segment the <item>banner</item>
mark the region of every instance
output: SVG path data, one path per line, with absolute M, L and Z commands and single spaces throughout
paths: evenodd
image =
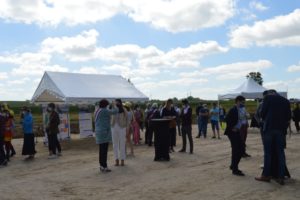
M 84 109 L 80 108 L 79 117 L 79 122 L 80 138 L 84 138 L 93 136 L 94 135 L 92 123 L 92 113 L 91 113 L 86 109 Z
M 60 133 L 58 134 L 58 138 L 59 140 L 63 140 L 70 139 L 70 128 L 69 117 L 69 113 L 60 113 L 59 115 L 60 119 L 60 123 L 59 128 Z

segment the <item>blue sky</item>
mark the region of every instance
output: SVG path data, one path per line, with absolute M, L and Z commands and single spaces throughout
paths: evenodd
M 245 81 L 245 77 L 249 72 L 258 71 L 262 73 L 265 87 L 288 92 L 289 98 L 300 98 L 300 60 L 299 56 L 300 36 L 300 0 L 287 1 L 277 0 L 154 0 L 116 0 L 112 1 L 100 0 L 61 0 L 1 0 L 0 5 L 0 100 L 26 100 L 31 98 L 45 70 L 81 73 L 118 74 L 130 79 L 135 85 L 139 89 L 152 99 L 166 99 L 171 97 L 184 98 L 189 94 L 204 99 L 217 99 L 217 95 L 237 87 Z

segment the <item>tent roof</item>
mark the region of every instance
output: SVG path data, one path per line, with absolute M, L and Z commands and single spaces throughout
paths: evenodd
M 219 100 L 230 99 L 234 99 L 236 96 L 241 95 L 245 97 L 247 99 L 252 99 L 263 98 L 263 97 L 262 93 L 266 90 L 268 90 L 268 89 L 260 85 L 251 78 L 248 78 L 244 83 L 237 88 L 228 92 L 224 94 L 219 94 L 218 97 Z M 287 97 L 287 92 L 277 92 L 281 95 L 285 97 Z
M 32 98 L 32 102 L 39 103 L 45 103 L 49 102 L 82 104 L 93 103 L 103 98 L 110 100 L 120 98 L 124 101 L 147 101 L 148 97 L 146 96 L 125 79 L 123 77 L 115 75 L 86 74 L 73 73 L 57 72 L 48 72 L 48 71 L 44 73 L 41 81 Z

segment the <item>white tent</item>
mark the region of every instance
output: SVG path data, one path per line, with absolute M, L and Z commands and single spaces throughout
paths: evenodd
M 85 104 L 94 103 L 104 98 L 108 100 L 112 100 L 120 97 L 123 101 L 131 101 L 135 102 L 140 101 L 147 101 L 148 97 L 146 96 L 125 79 L 123 77 L 115 75 L 86 74 L 73 73 L 56 72 L 45 72 L 33 96 L 31 101 L 35 103 L 43 103 L 52 102 L 70 104 Z
M 224 94 L 219 94 L 218 96 L 218 100 L 233 99 L 237 96 L 240 95 L 244 96 L 247 99 L 254 99 L 261 98 L 263 97 L 262 93 L 266 90 L 268 90 L 268 89 L 260 85 L 251 78 L 248 78 L 244 83 L 237 88 L 228 92 Z M 282 96 L 287 97 L 287 92 L 277 92 Z

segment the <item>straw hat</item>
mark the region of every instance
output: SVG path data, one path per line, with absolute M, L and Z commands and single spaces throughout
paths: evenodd
M 131 108 L 132 104 L 130 102 L 126 102 L 122 105 L 124 105 L 124 107 Z

